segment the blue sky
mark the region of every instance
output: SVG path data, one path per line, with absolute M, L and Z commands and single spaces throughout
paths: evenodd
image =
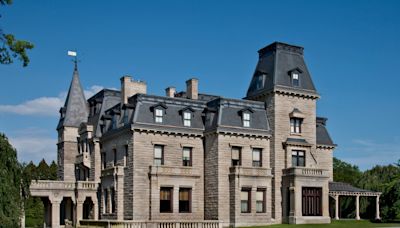
M 242 98 L 245 94 L 258 58 L 257 50 L 277 40 L 305 47 L 305 59 L 321 98 L 318 102 L 318 115 L 328 117 L 328 129 L 337 146 L 334 156 L 357 165 L 364 170 L 376 164 L 390 164 L 400 159 L 400 107 L 399 96 L 400 75 L 396 67 L 400 65 L 400 13 L 400 1 L 165 1 L 63 1 L 43 0 L 39 2 L 15 0 L 13 5 L 0 8 L 0 25 L 3 30 L 35 44 L 35 49 L 29 52 L 31 63 L 25 68 L 18 62 L 12 65 L 0 65 L 0 131 L 6 133 L 17 150 L 21 161 L 38 161 L 43 157 L 49 161 L 56 158 L 56 126 L 58 119 L 58 109 L 63 103 L 72 75 L 73 66 L 66 53 L 69 49 L 77 49 L 81 60 L 79 67 L 81 80 L 88 96 L 102 88 L 120 88 L 119 78 L 126 74 L 147 82 L 149 93 L 163 95 L 166 86 L 175 85 L 179 91 L 184 89 L 186 79 L 194 76 L 200 79 L 200 92 L 222 95 L 226 97 Z

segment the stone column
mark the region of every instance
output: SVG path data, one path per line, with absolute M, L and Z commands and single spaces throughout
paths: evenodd
M 99 205 L 98 207 L 98 202 L 97 200 L 93 200 L 93 199 L 92 197 L 93 205 L 93 209 L 92 207 L 93 213 L 93 218 L 91 219 L 98 220 L 99 216 L 99 210 L 98 212 Z
M 376 198 L 376 214 L 375 218 L 376 220 L 380 220 L 381 218 L 380 219 L 380 214 L 379 203 L 380 195 L 377 195 Z
M 356 215 L 355 219 L 358 220 L 360 220 L 359 209 L 359 195 L 357 195 L 356 198 Z
M 83 215 L 83 203 L 85 203 L 81 200 L 77 200 L 76 203 L 76 219 L 75 224 L 78 225 L 80 221 L 81 219 L 82 221 Z
M 335 195 L 335 219 L 338 220 L 339 220 L 339 195 Z
M 60 227 L 60 205 L 61 201 L 56 200 L 52 200 L 51 203 L 51 227 L 53 228 Z

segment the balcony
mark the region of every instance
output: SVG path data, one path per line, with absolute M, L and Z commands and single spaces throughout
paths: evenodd
M 93 181 L 78 181 L 76 184 L 76 188 L 79 190 L 86 190 L 97 191 L 98 185 L 98 183 Z
M 90 168 L 90 154 L 88 152 L 84 152 L 82 153 L 77 155 L 76 158 L 76 162 L 74 163 L 78 164 L 81 164 L 86 167 L 89 168 Z
M 75 182 L 71 181 L 59 181 L 41 180 L 33 180 L 31 183 L 30 188 L 31 192 L 33 190 L 74 190 L 75 188 Z
M 324 169 L 317 168 L 299 167 L 292 167 L 283 170 L 283 175 L 288 176 L 296 176 L 315 177 L 324 177 L 328 178 L 329 177 L 329 173 L 328 170 Z
M 254 167 L 247 167 L 237 166 L 233 166 L 231 167 L 230 168 L 230 174 L 233 174 L 239 176 L 260 177 L 272 177 L 270 168 Z
M 149 175 L 160 176 L 160 175 L 167 176 L 181 176 L 196 177 L 200 177 L 201 175 L 201 170 L 193 168 L 194 167 L 180 166 L 165 166 L 161 165 L 163 166 L 150 166 L 150 168 Z

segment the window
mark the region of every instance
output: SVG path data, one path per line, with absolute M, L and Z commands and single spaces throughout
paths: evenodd
M 163 110 L 161 109 L 155 109 L 155 122 L 158 123 L 162 123 L 163 121 Z
M 241 164 L 241 148 L 239 147 L 232 147 L 232 152 L 231 150 L 232 156 L 231 154 L 232 158 L 232 166 L 240 166 Z
M 189 188 L 180 188 L 179 191 L 179 212 L 182 213 L 190 213 L 191 211 L 191 189 Z
M 189 112 L 184 112 L 183 118 L 184 120 L 184 126 L 189 127 L 191 126 L 191 113 Z
M 113 159 L 114 157 L 113 165 L 116 166 L 117 164 L 117 150 L 115 149 L 113 149 Z
M 292 166 L 300 166 L 304 167 L 305 165 L 305 151 L 297 150 L 293 150 L 292 153 Z
M 292 86 L 294 86 L 298 87 L 299 85 L 299 74 L 297 73 L 292 73 Z
M 125 109 L 123 119 L 124 126 L 125 125 L 129 124 L 128 123 L 129 116 L 129 112 L 128 109 Z
M 256 79 L 256 90 L 260 90 L 261 89 L 264 87 L 264 83 L 266 75 L 264 74 L 259 74 Z
M 322 216 L 322 188 L 303 187 L 302 190 L 302 215 L 305 216 Z
M 164 161 L 163 146 L 161 145 L 155 145 L 154 148 L 154 165 L 158 166 L 163 165 L 164 165 Z
M 106 213 L 108 212 L 108 193 L 107 189 L 103 189 L 103 196 L 104 194 L 103 200 L 104 204 L 102 205 L 104 205 L 103 212 Z
M 248 113 L 244 112 L 243 115 L 243 127 L 250 127 L 250 113 Z
M 111 196 L 111 213 L 115 213 L 116 211 L 116 203 L 115 205 L 116 201 L 115 198 L 116 196 L 114 187 L 112 187 L 110 193 L 111 193 L 110 198 Z
M 104 169 L 106 169 L 106 153 L 102 153 L 102 156 L 101 157 L 103 166 L 101 167 Z
M 290 118 L 290 132 L 292 133 L 299 134 L 301 133 L 301 129 L 302 121 L 304 121 L 300 118 Z
M 252 158 L 253 162 L 252 163 L 253 167 L 261 167 L 262 165 L 262 149 L 260 148 L 253 148 L 252 154 Z
M 250 203 L 250 197 L 251 189 L 249 189 L 245 188 L 247 189 L 242 189 L 241 194 L 241 213 L 250 213 L 251 208 Z
M 173 203 L 172 196 L 173 188 L 171 187 L 161 187 L 160 190 L 160 213 L 172 213 L 172 201 Z
M 265 208 L 266 194 L 266 190 L 264 189 L 257 189 L 256 194 L 256 212 L 259 213 L 264 213 L 266 212 Z
M 188 147 L 184 147 L 183 150 L 183 156 L 182 158 L 183 162 L 183 166 L 192 166 L 192 148 Z
M 117 127 L 117 116 L 115 115 L 113 115 L 112 120 L 112 129 L 116 129 Z
M 128 164 L 128 158 L 129 154 L 127 153 L 129 153 L 128 149 L 128 145 L 125 145 L 124 147 L 125 151 L 124 164 L 126 167 Z

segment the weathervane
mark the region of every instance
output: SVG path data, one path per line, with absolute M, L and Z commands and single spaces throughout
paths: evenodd
M 68 56 L 74 57 L 72 61 L 74 62 L 75 70 L 77 70 L 77 62 L 78 64 L 77 52 L 75 51 L 68 51 Z

